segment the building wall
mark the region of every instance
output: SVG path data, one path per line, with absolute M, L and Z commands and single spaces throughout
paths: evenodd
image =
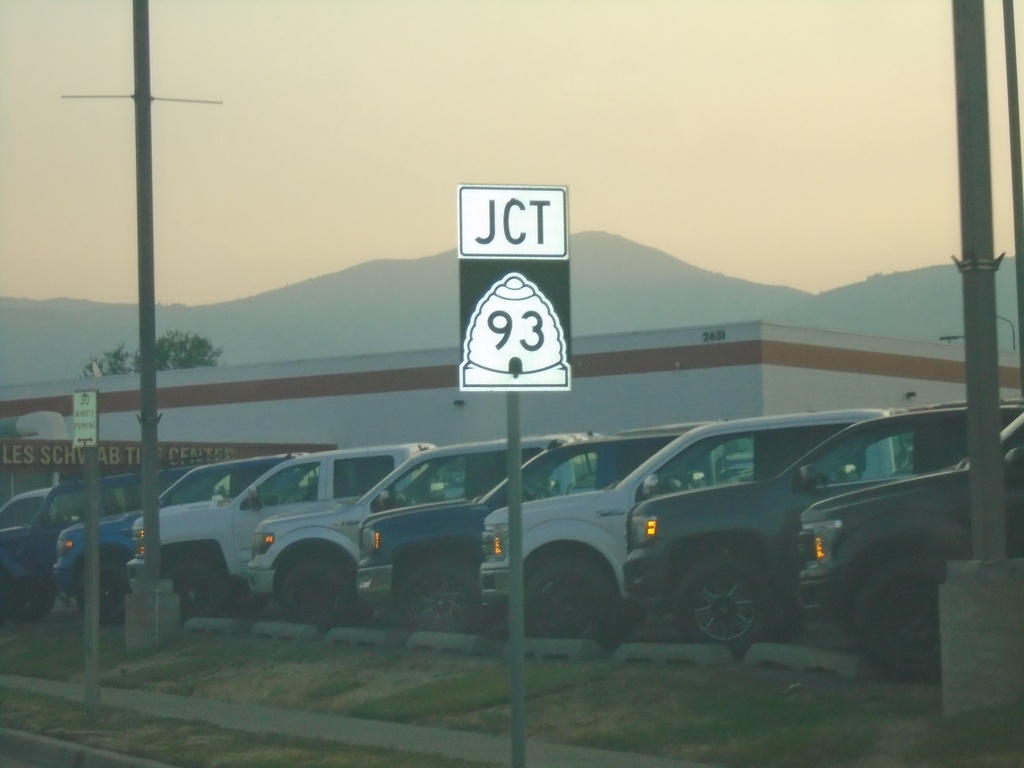
M 621 334 L 574 339 L 572 392 L 527 392 L 520 395 L 522 434 L 591 430 L 606 433 L 659 424 L 846 407 L 896 407 L 964 399 L 963 345 L 902 341 L 757 323 L 736 324 Z M 315 442 L 347 447 L 424 440 L 439 444 L 506 436 L 508 398 L 502 393 L 458 391 L 459 350 L 443 350 L 166 372 L 157 375 L 160 440 L 283 442 Z M 101 439 L 138 440 L 138 376 L 131 375 L 0 388 L 0 419 L 35 411 L 69 413 L 72 392 L 98 388 Z M 1017 359 L 1007 352 L 1000 373 L 1003 397 L 1019 396 Z

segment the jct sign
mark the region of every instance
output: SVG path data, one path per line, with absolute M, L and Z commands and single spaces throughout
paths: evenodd
M 571 386 L 570 349 L 570 305 L 566 190 L 562 187 L 513 187 L 460 185 L 459 190 L 460 323 L 463 353 L 460 369 L 460 389 L 503 391 L 569 390 Z
M 567 212 L 566 189 L 558 187 L 533 187 L 523 188 L 463 185 L 459 187 L 460 258 L 550 258 L 567 259 Z

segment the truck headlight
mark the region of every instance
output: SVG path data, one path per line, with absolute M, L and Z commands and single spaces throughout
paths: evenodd
M 57 558 L 59 559 L 66 554 L 71 552 L 74 546 L 74 541 L 67 538 L 62 533 L 57 542 Z
M 253 534 L 252 545 L 252 556 L 255 557 L 266 553 L 275 542 L 275 536 L 273 532 L 257 531 Z
M 360 539 L 361 557 L 369 557 L 377 553 L 381 546 L 381 536 L 379 532 L 371 526 L 365 526 L 361 532 Z
M 630 548 L 639 548 L 651 545 L 655 542 L 658 532 L 658 519 L 655 514 L 630 514 L 628 526 L 628 544 Z
M 801 539 L 801 548 L 808 570 L 817 570 L 829 568 L 834 554 L 835 540 L 842 526 L 842 522 L 838 520 L 826 520 L 818 522 L 804 524 Z
M 494 562 L 503 560 L 507 558 L 508 540 L 508 530 L 507 526 L 497 525 L 487 529 L 482 535 L 482 554 L 485 562 Z

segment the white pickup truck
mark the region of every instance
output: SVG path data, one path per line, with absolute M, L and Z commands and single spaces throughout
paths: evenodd
M 314 625 L 322 629 L 345 622 L 358 608 L 355 578 L 359 560 L 359 524 L 373 512 L 481 496 L 507 477 L 507 443 L 504 439 L 436 447 L 413 457 L 354 502 L 298 516 L 275 516 L 262 521 L 253 532 L 248 577 L 253 594 L 273 595 L 286 618 L 293 622 Z M 577 434 L 557 434 L 522 438 L 522 455 L 524 462 L 551 446 L 586 437 Z
M 297 514 L 337 507 L 338 502 L 355 498 L 409 458 L 432 447 L 430 443 L 411 443 L 329 451 L 300 455 L 279 464 L 261 476 L 249 488 L 229 499 L 217 497 L 206 501 L 169 506 L 159 509 L 162 576 L 172 581 L 180 599 L 182 621 L 193 616 L 215 615 L 230 611 L 247 592 L 247 564 L 250 556 L 253 531 L 261 520 L 273 514 Z M 145 565 L 145 534 L 143 519 L 139 517 L 132 529 L 135 557 L 127 564 L 129 584 L 142 580 Z
M 626 628 L 626 593 L 623 588 L 623 565 L 627 559 L 626 524 L 628 511 L 639 501 L 675 491 L 744 482 L 777 474 L 831 435 L 850 424 L 892 413 L 883 409 L 860 409 L 750 418 L 711 423 L 685 432 L 613 486 L 536 501 L 524 487 L 522 514 L 522 546 L 526 633 L 530 636 L 588 638 L 614 645 Z M 480 584 L 483 600 L 493 606 L 505 603 L 509 595 L 508 507 L 494 511 L 485 519 Z

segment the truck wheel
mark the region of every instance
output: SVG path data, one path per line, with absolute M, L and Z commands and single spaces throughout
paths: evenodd
M 894 679 L 909 682 L 936 682 L 940 677 L 941 660 L 938 602 L 938 586 L 940 579 L 937 569 L 920 560 L 890 562 L 874 573 L 861 590 L 855 602 L 853 621 L 858 640 L 864 653 Z
M 481 603 L 476 570 L 451 562 L 440 561 L 419 565 L 404 578 L 396 599 L 399 614 L 404 625 L 409 631 L 433 631 L 466 634 L 474 632 L 478 627 Z
M 178 593 L 180 604 L 180 618 L 183 623 L 190 618 L 215 616 L 222 607 L 221 597 L 224 578 L 217 570 L 198 560 L 184 560 L 173 563 L 167 570 L 167 577 L 172 581 L 174 592 Z
M 615 584 L 586 559 L 572 558 L 552 559 L 543 562 L 526 577 L 524 588 L 525 631 L 527 636 L 576 639 L 592 639 L 607 646 L 614 646 L 620 640 L 623 620 L 622 600 Z
M 41 620 L 47 616 L 51 611 L 56 598 L 56 587 L 51 583 L 39 581 L 11 579 L 9 583 L 11 588 L 4 599 L 7 617 L 16 622 L 33 623 Z
M 676 589 L 672 602 L 672 612 L 678 635 L 685 642 L 724 645 L 739 659 L 750 646 L 768 635 L 777 611 L 766 587 L 767 577 L 759 570 L 728 556 L 700 562 L 689 572 Z
M 356 595 L 354 579 L 350 571 L 341 564 L 323 557 L 297 563 L 283 574 L 280 588 L 277 596 L 284 616 L 289 622 L 316 626 L 319 631 L 325 631 L 335 626 L 351 623 L 358 615 L 358 599 Z

